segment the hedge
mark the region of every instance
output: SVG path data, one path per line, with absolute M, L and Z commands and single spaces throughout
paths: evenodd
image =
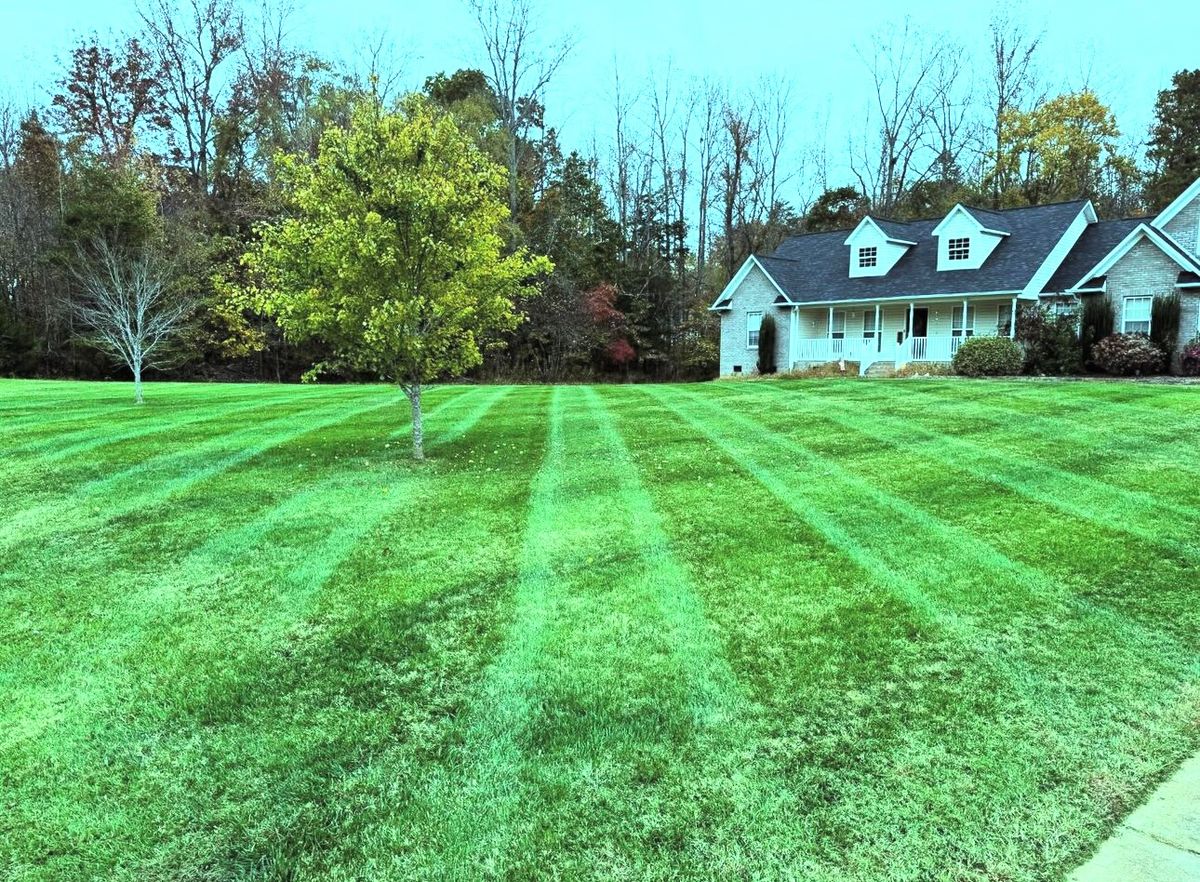
M 953 357 L 952 364 L 955 373 L 966 376 L 994 376 L 1013 375 L 1021 373 L 1024 359 L 1021 347 L 1012 339 L 1005 337 L 985 337 L 971 337 L 963 342 Z

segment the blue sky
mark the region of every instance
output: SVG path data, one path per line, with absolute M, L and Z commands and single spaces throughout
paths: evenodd
M 589 3 L 542 1 L 541 33 L 550 38 L 570 31 L 578 43 L 548 96 L 550 122 L 559 126 L 565 144 L 583 147 L 598 138 L 603 148 L 612 117 L 612 84 L 617 66 L 631 89 L 671 64 L 682 83 L 688 76 L 707 77 L 747 90 L 764 76 L 786 75 L 792 83 L 791 147 L 796 156 L 827 133 L 829 161 L 835 173 L 868 95 L 869 81 L 856 47 L 870 53 L 869 35 L 907 13 L 925 31 L 943 34 L 965 46 L 982 79 L 987 73 L 988 16 L 1002 5 L 943 0 L 906 5 L 866 0 L 855 3 L 760 0 L 750 3 L 709 0 L 607 0 Z M 1062 0 L 1049 4 L 1017 3 L 1010 13 L 1044 36 L 1040 70 L 1049 85 L 1066 88 L 1089 81 L 1113 108 L 1127 137 L 1141 140 L 1150 121 L 1154 98 L 1173 72 L 1184 67 L 1200 67 L 1200 2 L 1137 4 L 1107 0 Z M 385 33 L 406 60 L 407 84 L 417 86 L 428 73 L 480 64 L 473 22 L 457 0 L 297 0 L 293 31 L 296 41 L 323 54 L 349 60 L 369 36 Z M 61 60 L 80 33 L 117 32 L 137 26 L 134 0 L 0 0 L 0 96 L 23 104 L 45 102 Z

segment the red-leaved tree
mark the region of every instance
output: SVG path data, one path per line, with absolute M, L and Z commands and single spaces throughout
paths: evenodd
M 585 293 L 583 300 L 585 310 L 598 331 L 598 335 L 602 341 L 601 354 L 604 361 L 612 367 L 626 368 L 636 359 L 637 353 L 630 340 L 630 328 L 627 316 L 617 307 L 618 289 L 612 283 L 602 283 Z

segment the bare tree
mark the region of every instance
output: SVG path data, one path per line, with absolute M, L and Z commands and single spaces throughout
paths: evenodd
M 386 29 L 379 29 L 364 35 L 359 42 L 356 54 L 357 61 L 350 78 L 362 91 L 368 91 L 377 96 L 382 103 L 389 104 L 402 90 L 403 83 L 408 71 L 406 57 L 412 54 L 410 49 L 398 47 Z
M 233 0 L 147 0 L 148 4 L 140 13 L 147 37 L 162 67 L 166 109 L 177 159 L 186 165 L 196 190 L 206 192 L 210 182 L 209 170 L 213 154 L 217 119 L 224 83 L 218 73 L 223 63 L 243 47 L 244 37 L 242 14 Z
M 538 48 L 530 0 L 468 0 L 468 5 L 476 19 L 484 42 L 488 66 L 485 74 L 499 104 L 500 121 L 507 135 L 507 161 L 509 180 L 509 208 L 515 217 L 519 204 L 519 170 L 526 147 L 526 135 L 532 128 L 542 128 L 543 102 L 545 89 L 573 47 L 573 41 L 567 38 L 547 49 Z
M 705 281 L 711 221 L 709 217 L 712 189 L 715 182 L 721 129 L 721 109 L 724 103 L 724 96 L 720 89 L 707 83 L 701 92 L 700 117 L 700 138 L 697 163 L 697 216 L 696 295 L 700 295 Z
M 81 296 L 67 304 L 72 316 L 89 329 L 86 338 L 94 345 L 127 367 L 134 374 L 135 404 L 143 404 L 142 375 L 146 368 L 162 367 L 169 363 L 169 343 L 195 308 L 194 298 L 173 290 L 171 267 L 148 248 L 125 254 L 101 238 L 92 242 L 90 255 L 83 255 L 73 273 L 81 289 Z
M 1007 184 L 999 166 L 999 157 L 1004 153 L 1003 120 L 1009 112 L 1022 109 L 1037 88 L 1037 77 L 1034 63 L 1041 40 L 1040 36 L 1029 36 L 1018 24 L 1011 21 L 1006 15 L 994 17 L 991 23 L 992 77 L 990 103 L 992 131 L 993 163 L 989 170 L 992 186 L 993 207 L 1000 207 L 1001 196 Z M 1040 100 L 1040 96 L 1034 96 L 1034 101 Z
M 876 52 L 871 60 L 864 59 L 871 73 L 874 94 L 871 107 L 866 117 L 868 130 L 861 149 L 852 156 L 852 168 L 863 192 L 870 196 L 874 210 L 886 214 L 891 213 L 911 185 L 924 178 L 933 162 L 922 163 L 921 149 L 927 147 L 934 79 L 947 50 L 945 41 L 929 41 L 914 30 L 907 19 L 902 28 L 889 36 L 876 41 Z

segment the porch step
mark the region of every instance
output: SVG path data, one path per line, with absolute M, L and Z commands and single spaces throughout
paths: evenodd
M 894 361 L 877 361 L 869 365 L 863 376 L 872 377 L 890 377 L 896 375 L 896 367 Z

